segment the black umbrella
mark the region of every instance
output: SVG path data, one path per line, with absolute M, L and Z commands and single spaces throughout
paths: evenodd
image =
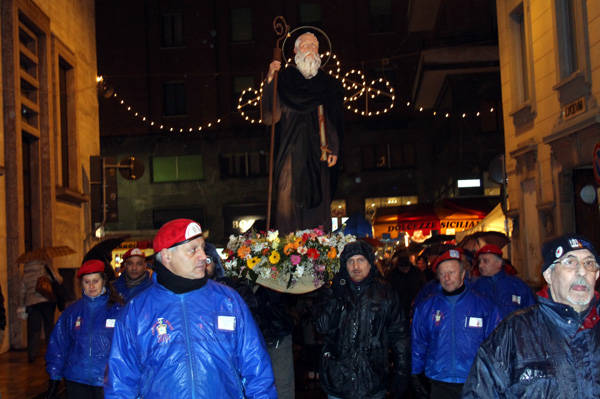
M 105 272 L 107 276 L 109 281 L 116 279 L 116 276 L 114 270 L 110 264 L 112 257 L 112 250 L 118 247 L 128 236 L 120 236 L 122 237 L 109 238 L 102 241 L 97 244 L 88 251 L 84 256 L 82 263 L 94 259 L 103 261 L 105 264 Z

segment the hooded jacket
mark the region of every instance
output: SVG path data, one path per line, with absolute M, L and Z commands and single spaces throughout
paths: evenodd
M 504 318 L 514 311 L 534 305 L 536 301 L 534 294 L 530 288 L 521 280 L 517 277 L 508 275 L 502 269 L 498 273 L 493 276 L 481 276 L 476 279 L 472 285 L 473 289 L 489 299 L 499 307 L 501 313 L 501 317 Z
M 345 265 L 348 258 L 360 252 L 343 253 L 341 257 L 341 267 L 333 282 L 332 287 L 325 288 L 321 293 L 321 306 L 317 306 L 316 325 L 317 331 L 325 336 L 320 363 L 320 377 L 323 388 L 328 394 L 349 399 L 370 398 L 386 392 L 391 379 L 397 391 L 403 392 L 408 377 L 409 359 L 409 342 L 407 321 L 397 296 L 391 286 L 379 279 L 378 272 L 373 263 L 373 257 L 366 253 L 371 267 L 368 277 L 357 284 L 351 281 Z M 391 350 L 394 367 L 393 374 L 389 368 Z
M 117 305 L 107 307 L 108 297 L 108 292 L 92 299 L 86 295 L 65 309 L 55 326 L 51 334 L 46 354 L 46 369 L 51 380 L 59 380 L 63 379 L 93 386 L 103 386 L 104 376 L 111 345 L 115 323 L 122 308 Z
M 108 364 L 107 382 L 105 386 L 105 398 L 159 398 L 163 399 L 180 398 L 264 399 L 277 397 L 270 360 L 263 340 L 248 309 L 238 294 L 230 288 L 208 279 L 203 287 L 181 294 L 176 294 L 157 282 L 153 274 L 154 283 L 129 302 L 116 326 L 112 349 Z
M 542 398 L 546 399 L 595 398 L 600 397 L 600 381 L 597 376 L 600 365 L 600 330 L 597 293 L 588 311 L 582 316 L 571 307 L 554 301 L 546 288 L 538 296 L 538 304 L 516 312 L 503 321 L 489 338 L 480 347 L 468 378 L 463 388 L 463 398 Z
M 493 303 L 470 289 L 469 285 L 465 285 L 465 289 L 452 302 L 440 289 L 417 305 L 415 309 L 412 324 L 412 374 L 420 374 L 424 372 L 427 377 L 434 380 L 451 383 L 463 383 L 467 377 L 478 347 L 491 333 L 500 321 L 499 310 Z

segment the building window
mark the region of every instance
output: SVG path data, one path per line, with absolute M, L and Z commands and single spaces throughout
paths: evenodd
M 299 8 L 299 20 L 302 25 L 309 25 L 316 26 L 320 25 L 322 20 L 321 9 L 321 5 L 316 3 L 300 3 Z
M 557 27 L 560 73 L 561 80 L 566 78 L 578 70 L 577 45 L 577 37 L 576 33 L 574 0 L 556 0 Z
M 184 45 L 183 34 L 183 13 L 168 13 L 162 15 L 161 22 L 161 45 L 164 47 L 180 47 Z
M 40 104 L 39 100 L 40 94 L 40 58 L 40 53 L 39 48 L 42 44 L 38 40 L 38 35 L 23 22 L 25 21 L 20 21 L 19 26 L 19 62 L 20 68 L 21 120 L 23 129 L 37 137 L 40 137 L 39 124 Z
M 164 116 L 186 115 L 186 98 L 185 87 L 184 83 L 180 82 L 170 82 L 163 85 L 163 104 Z
M 519 104 L 525 103 L 530 99 L 529 86 L 527 47 L 525 19 L 523 5 L 521 2 L 510 14 L 510 20 L 513 43 L 513 57 L 515 76 L 515 87 L 517 94 L 516 98 Z
M 371 32 L 376 33 L 388 32 L 392 31 L 392 5 L 391 0 L 370 0 L 369 3 L 370 28 Z
M 74 162 L 70 161 L 73 154 L 72 150 L 75 132 L 74 126 L 74 68 L 63 58 L 59 56 L 58 69 L 59 95 L 58 94 L 59 105 L 58 109 L 59 113 L 59 123 L 57 127 L 57 140 L 56 142 L 58 151 L 57 158 L 57 162 L 59 165 L 57 176 L 57 185 L 64 187 L 76 186 L 76 182 L 72 181 L 70 174 Z
M 252 28 L 252 13 L 250 8 L 236 8 L 231 10 L 231 33 L 232 41 L 236 42 L 243 41 L 249 41 L 253 39 Z
M 257 151 L 255 152 L 245 152 L 224 154 L 220 155 L 220 170 L 221 178 L 235 178 L 258 177 L 263 177 L 268 175 L 268 161 L 267 154 L 263 151 Z
M 152 179 L 153 183 L 188 181 L 202 180 L 204 178 L 203 169 L 203 161 L 201 155 L 182 155 L 180 156 L 160 156 L 152 158 Z
M 535 99 L 533 65 L 531 37 L 531 18 L 529 8 L 529 3 L 525 1 L 520 1 L 513 4 L 506 9 L 505 14 L 507 28 L 508 44 L 507 52 L 510 60 L 510 76 L 512 99 L 512 108 L 509 112 L 515 126 L 520 126 L 533 120 L 535 116 Z
M 362 147 L 363 170 L 382 169 L 397 169 L 414 167 L 416 162 L 415 155 L 415 149 L 412 143 L 393 144 L 385 143 L 377 143 L 379 144 L 366 145 Z

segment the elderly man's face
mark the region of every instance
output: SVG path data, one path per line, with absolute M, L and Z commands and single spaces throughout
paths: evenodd
M 161 256 L 165 267 L 178 276 L 190 279 L 199 279 L 204 277 L 206 273 L 206 262 L 207 256 L 204 250 L 204 240 L 201 236 L 193 240 L 175 247 L 169 250 L 165 249 L 161 251 Z
M 354 255 L 348 259 L 346 263 L 346 267 L 352 281 L 358 283 L 365 279 L 369 274 L 371 266 L 366 257 L 362 255 Z
M 478 258 L 481 275 L 486 276 L 493 276 L 501 270 L 502 266 L 502 260 L 497 255 L 489 253 L 481 254 Z
M 130 279 L 134 280 L 140 277 L 144 274 L 146 267 L 145 258 L 140 256 L 130 256 L 125 262 L 125 272 Z
M 543 273 L 544 278 L 549 285 L 553 300 L 573 307 L 577 312 L 581 312 L 586 309 L 594 295 L 594 285 L 599 275 L 598 266 L 592 253 L 586 249 L 580 249 L 568 252 Z
M 318 56 L 319 43 L 315 35 L 311 33 L 305 33 L 300 36 L 297 48 L 295 49 L 295 53 L 299 51 L 304 54 L 308 53 L 314 56 Z
M 443 289 L 448 292 L 451 292 L 459 288 L 463 285 L 465 274 L 465 270 L 463 270 L 459 261 L 454 259 L 441 262 L 437 267 L 437 272 L 438 278 Z

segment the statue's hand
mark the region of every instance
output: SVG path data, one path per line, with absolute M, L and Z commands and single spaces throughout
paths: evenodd
M 274 76 L 275 72 L 277 72 L 280 70 L 281 66 L 281 62 L 276 60 L 275 60 L 270 63 L 267 77 L 267 81 L 269 84 L 272 80 Z
M 337 162 L 338 157 L 335 155 L 330 155 L 332 154 L 328 155 L 327 162 L 328 167 L 330 167 L 334 166 Z

